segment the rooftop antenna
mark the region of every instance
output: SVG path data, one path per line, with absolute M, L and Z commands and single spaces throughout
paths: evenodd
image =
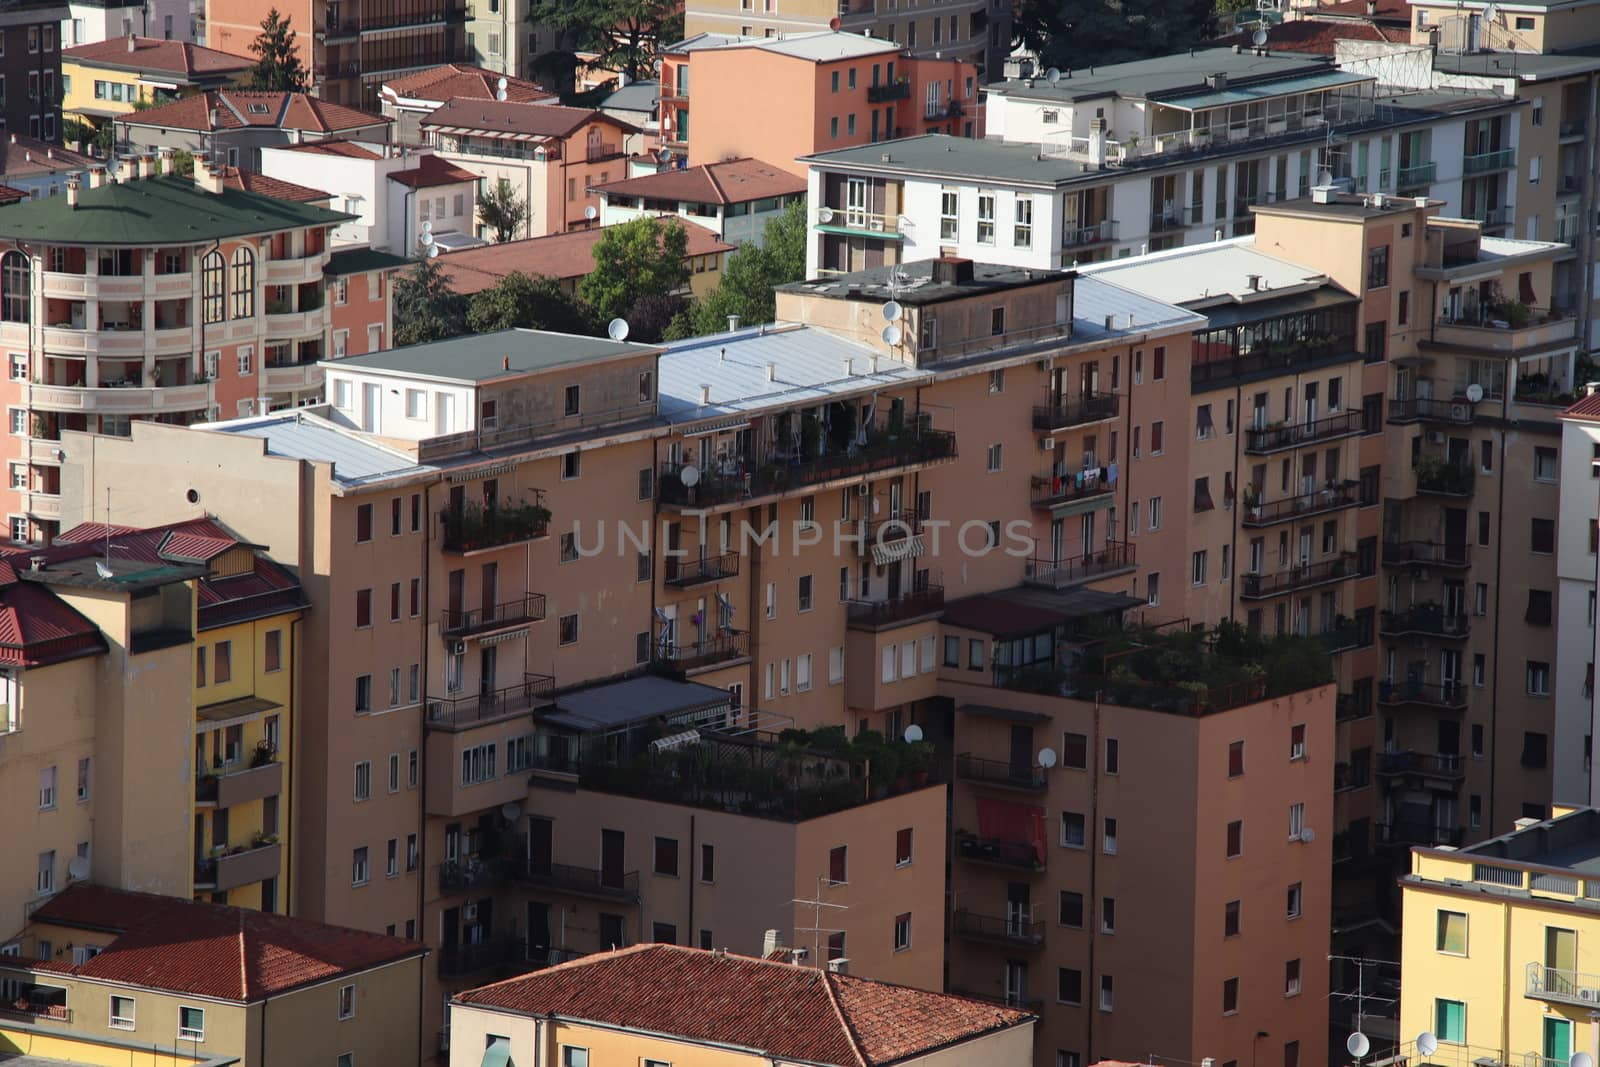
M 846 910 L 848 906 L 822 900 L 823 877 L 818 875 L 816 893 L 812 899 L 794 898 L 788 902 L 793 906 L 811 907 L 813 920 L 811 927 L 796 927 L 801 932 L 810 932 L 813 938 L 813 947 L 811 955 L 819 968 L 826 969 L 826 962 L 821 951 L 820 942 L 821 933 L 843 932 L 839 929 L 820 927 L 820 917 L 824 908 Z
M 619 317 L 611 320 L 608 325 L 607 330 L 610 339 L 617 342 L 625 341 L 629 333 L 629 325 L 625 319 Z

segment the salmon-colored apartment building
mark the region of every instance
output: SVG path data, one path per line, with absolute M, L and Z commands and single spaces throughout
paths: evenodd
M 108 181 L 102 169 L 91 170 L 88 189 L 70 183 L 67 195 L 0 213 L 0 337 L 9 363 L 4 386 L 8 434 L 0 448 L 6 467 L 7 530 L 15 541 L 46 541 L 62 528 L 59 491 L 60 433 L 72 429 L 126 435 L 131 420 L 152 419 L 181 424 L 307 403 L 321 396 L 322 359 L 331 355 L 355 354 L 384 346 L 390 330 L 388 277 L 402 260 L 365 252 L 332 254 L 327 231 L 348 216 L 319 206 L 242 191 L 200 160 L 193 180 L 172 175 L 170 153 L 157 166 L 154 156 L 141 157 L 123 181 Z
M 832 31 L 767 38 L 718 38 L 686 43 L 663 54 L 661 77 L 661 134 L 664 145 L 693 166 L 744 157 L 766 160 L 806 178 L 808 167 L 795 159 L 817 152 L 930 133 L 982 138 L 985 130 L 978 98 L 978 68 L 963 59 L 914 54 L 893 41 Z M 757 123 L 750 122 L 744 104 L 753 92 L 787 102 Z

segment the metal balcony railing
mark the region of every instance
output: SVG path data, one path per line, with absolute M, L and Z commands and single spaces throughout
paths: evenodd
M 1045 860 L 1041 851 L 1033 843 L 1009 841 L 968 832 L 955 834 L 956 851 L 959 858 L 973 862 L 996 865 L 1025 871 L 1040 872 L 1045 869 Z
M 1264 526 L 1338 509 L 1357 505 L 1359 501 L 1359 482 L 1347 479 L 1311 492 L 1263 503 L 1247 504 L 1241 523 L 1247 527 Z
M 1596 1009 L 1600 1009 L 1600 975 L 1553 967 L 1537 962 L 1529 962 L 1525 974 L 1525 996 L 1529 998 Z
M 1475 482 L 1475 471 L 1469 463 L 1436 462 L 1415 467 L 1417 492 L 1426 494 L 1452 496 L 1471 496 Z
M 847 605 L 847 622 L 854 625 L 876 627 L 891 624 L 941 611 L 945 602 L 945 592 L 942 585 L 931 584 L 923 588 L 910 591 L 883 600 L 849 601 Z
M 1094 396 L 1080 397 L 1074 400 L 1060 399 L 1044 405 L 1036 405 L 1033 410 L 1033 429 L 1043 431 L 1052 431 L 1118 417 L 1120 408 L 1119 397 L 1113 393 Z
M 1128 569 L 1136 566 L 1136 545 L 1126 541 L 1108 541 L 1100 551 L 1061 559 L 1032 557 L 1025 561 L 1024 580 L 1027 584 L 1056 589 L 1060 589 L 1112 573 Z
M 1082 225 L 1066 225 L 1062 233 L 1062 248 L 1080 248 L 1115 240 L 1117 235 L 1117 220 L 1106 219 L 1098 222 Z
M 1455 545 L 1426 541 L 1409 541 L 1393 542 L 1385 541 L 1382 545 L 1382 561 L 1385 566 L 1403 566 L 1414 565 L 1455 568 L 1470 566 L 1470 550 L 1465 543 Z
M 1391 398 L 1388 402 L 1388 421 L 1396 423 L 1425 422 L 1437 422 L 1458 425 L 1471 424 L 1474 416 L 1473 404 L 1464 400 L 1424 398 Z
M 898 81 L 890 83 L 868 86 L 867 91 L 867 99 L 869 103 L 886 103 L 910 98 L 911 92 L 911 84 L 907 81 Z
M 663 648 L 658 644 L 656 652 L 657 659 L 670 670 L 685 671 L 735 659 L 749 655 L 749 632 L 736 630 L 704 636 L 700 641 L 689 643 L 672 643 Z
M 447 636 L 460 636 L 494 628 L 512 626 L 545 619 L 546 599 L 544 594 L 525 593 L 521 597 L 491 606 L 462 610 L 444 610 L 441 615 L 441 628 Z
M 1416 605 L 1404 611 L 1385 611 L 1381 613 L 1379 631 L 1384 636 L 1419 635 L 1455 639 L 1465 638 L 1470 632 L 1470 618 L 1463 613 L 1446 612 L 1440 605 Z
M 1362 412 L 1352 409 L 1307 423 L 1292 424 L 1246 429 L 1245 453 L 1264 454 L 1352 435 L 1362 431 Z
M 1358 571 L 1355 553 L 1344 553 L 1333 558 L 1315 563 L 1309 563 L 1271 573 L 1241 575 L 1240 596 L 1245 599 L 1260 599 L 1280 595 L 1301 589 L 1354 577 Z
M 1379 753 L 1377 775 L 1384 776 L 1414 775 L 1455 780 L 1464 777 L 1462 757 L 1458 754 L 1429 753 L 1406 750 L 1402 751 L 1387 751 Z
M 1515 166 L 1516 154 L 1514 149 L 1507 148 L 1492 151 L 1467 155 L 1463 157 L 1463 173 L 1468 176 L 1486 173 L 1491 171 L 1511 169 Z
M 456 729 L 472 726 L 514 714 L 527 713 L 548 702 L 554 692 L 555 680 L 552 675 L 525 673 L 523 683 L 488 692 L 458 697 L 428 697 L 426 711 L 426 725 L 431 728 Z
M 1004 761 L 989 759 L 967 754 L 957 755 L 956 774 L 958 778 L 983 784 L 1028 791 L 1042 791 L 1048 787 L 1047 771 L 1044 767 L 1023 766 Z
M 684 559 L 672 558 L 665 559 L 663 581 L 666 586 L 686 587 L 738 576 L 739 570 L 739 553 L 731 552 L 718 555 Z
M 1037 948 L 1043 945 L 1045 937 L 1045 925 L 1043 921 L 1032 921 L 1019 917 L 1008 917 L 979 915 L 959 908 L 952 915 L 953 930 L 956 934 L 970 939 L 1030 948 Z
M 1418 704 L 1437 708 L 1457 710 L 1464 708 L 1467 702 L 1467 687 L 1458 681 L 1434 683 L 1409 680 L 1394 681 L 1383 681 L 1379 683 L 1378 702 L 1385 705 Z
M 1436 181 L 1437 167 L 1436 162 L 1426 162 L 1398 168 L 1396 186 L 1397 190 L 1414 190 L 1430 185 Z
M 526 942 L 519 938 L 497 938 L 477 943 L 440 946 L 438 961 L 438 973 L 441 978 L 456 978 L 499 968 L 524 965 L 526 953 Z
M 566 864 L 538 863 L 526 860 L 511 860 L 504 865 L 508 878 L 518 884 L 535 886 L 578 895 L 604 899 L 637 900 L 639 896 L 640 877 L 638 871 L 624 872 Z

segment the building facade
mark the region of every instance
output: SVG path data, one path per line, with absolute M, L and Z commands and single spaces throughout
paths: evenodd
M 66 3 L 26 0 L 10 6 L 0 16 L 0 38 L 4 48 L 0 71 L 10 87 L 0 108 L 5 122 L 5 132 L 21 134 L 48 142 L 57 142 L 61 131 L 61 65 L 60 30 L 68 11 Z

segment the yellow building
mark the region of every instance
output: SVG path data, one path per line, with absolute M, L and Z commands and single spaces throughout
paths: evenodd
M 1411 873 L 1403 878 L 1401 1054 L 1411 1054 L 1423 1032 L 1437 1037 L 1437 1051 L 1413 1057 L 1418 1062 L 1455 1065 L 1516 1063 L 1519 1067 L 1564 1067 L 1579 1051 L 1600 1056 L 1600 908 L 1600 808 L 1561 809 L 1548 821 L 1519 820 L 1515 831 L 1463 849 L 1414 848 Z
M 256 64 L 254 59 L 210 49 L 186 42 L 128 35 L 65 49 L 61 56 L 63 91 L 62 114 L 96 126 L 109 118 L 133 112 L 140 105 L 163 104 L 207 90 L 227 87 Z
M 86 884 L 69 887 L 34 912 L 25 928 L 0 946 L 0 1060 L 14 1053 L 92 1065 L 172 1065 L 237 1063 L 249 1067 L 299 1067 L 303 1065 L 413 1067 L 420 1061 L 419 1029 L 403 1021 L 415 1018 L 426 948 L 413 941 L 170 897 L 120 891 Z
M 676 1067 L 765 1067 L 780 1063 L 803 1063 L 821 1067 L 927 1067 L 981 1064 L 985 1067 L 1030 1067 L 1036 1015 L 984 1001 L 858 978 L 843 973 L 845 960 L 823 966 L 797 950 L 778 961 L 665 944 L 644 944 L 577 960 L 459 994 L 450 1004 L 449 1067 L 506 1067 L 509 1063 L 594 1067 L 618 1064 L 670 1064 Z

